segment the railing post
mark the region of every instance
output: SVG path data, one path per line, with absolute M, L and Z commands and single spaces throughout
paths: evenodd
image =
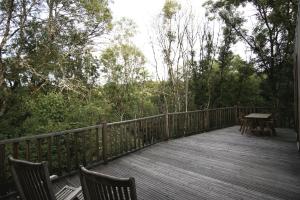
M 100 131 L 101 125 L 98 123 L 99 126 L 97 127 L 95 133 L 95 137 L 96 141 L 95 142 L 96 150 L 95 154 L 96 152 L 96 158 L 98 162 L 100 159 L 99 148 L 100 150 L 99 135 L 101 131 L 101 129 Z
M 209 114 L 209 110 L 207 108 L 205 111 L 205 115 L 204 119 L 205 117 L 204 123 L 205 121 L 205 129 L 206 131 L 210 129 L 210 125 L 209 118 L 210 118 Z
M 235 125 L 239 124 L 239 120 L 238 117 L 239 119 L 238 112 L 238 105 L 235 105 L 234 108 L 235 124 Z
M 167 122 L 169 122 L 168 118 L 168 114 L 166 111 L 165 116 L 165 138 L 163 139 L 168 140 L 169 138 L 169 123 Z
M 5 146 L 6 145 L 2 144 L 0 146 L 0 178 L 1 182 L 4 182 L 5 176 Z
M 187 133 L 188 127 L 188 120 L 189 120 L 187 111 L 185 111 L 184 116 L 184 129 L 183 133 L 184 135 L 183 136 L 185 137 Z
M 103 145 L 102 155 L 104 163 L 107 163 L 107 153 L 108 147 L 107 149 L 108 145 L 107 147 L 108 143 L 107 132 L 107 122 L 103 122 L 102 125 L 102 147 Z

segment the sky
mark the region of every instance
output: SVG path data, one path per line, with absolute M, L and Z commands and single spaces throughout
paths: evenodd
M 156 17 L 161 13 L 165 0 L 115 0 L 111 3 L 110 7 L 112 11 L 113 17 L 115 21 L 120 19 L 124 17 L 132 19 L 137 25 L 137 32 L 133 40 L 134 44 L 143 52 L 147 60 L 147 67 L 151 74 L 153 75 L 155 72 L 153 65 L 154 65 L 154 60 L 151 46 L 150 41 L 150 34 L 153 28 L 153 24 Z M 194 14 L 199 15 L 196 17 L 200 18 L 205 15 L 205 10 L 202 6 L 207 0 L 177 0 L 181 5 L 183 9 L 192 7 Z M 247 51 L 245 46 L 243 43 L 239 42 L 232 48 L 233 52 L 238 53 L 243 59 L 249 59 L 249 53 L 245 52 Z M 164 71 L 160 73 L 165 73 Z

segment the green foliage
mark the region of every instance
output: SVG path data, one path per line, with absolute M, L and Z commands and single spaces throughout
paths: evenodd
M 221 20 L 225 23 L 227 27 L 231 27 L 234 33 L 241 41 L 245 42 L 255 55 L 256 56 L 253 62 L 258 75 L 259 73 L 263 78 L 260 86 L 261 94 L 265 102 L 270 105 L 276 110 L 281 110 L 285 108 L 290 111 L 293 109 L 292 102 L 293 104 L 293 64 L 292 59 L 293 55 L 298 0 L 292 0 L 288 1 L 282 0 L 275 1 L 261 0 L 256 1 L 246 0 L 219 0 L 217 1 L 207 1 L 206 5 L 209 13 L 214 15 L 217 13 Z M 244 25 L 248 18 L 237 10 L 242 10 L 246 5 L 250 6 L 255 15 L 254 14 L 256 22 L 253 24 L 253 28 L 250 29 Z M 286 113 L 280 113 L 283 115 Z
M 198 109 L 210 107 L 219 107 L 230 106 L 238 104 L 245 105 L 262 105 L 264 101 L 261 96 L 261 92 L 260 87 L 263 79 L 258 76 L 255 72 L 253 65 L 249 64 L 244 61 L 238 56 L 233 56 L 224 70 L 221 63 L 215 61 L 213 65 L 211 70 L 206 70 L 198 73 L 194 70 L 193 76 L 193 80 L 190 86 L 194 94 L 194 98 L 195 104 Z M 207 104 L 210 102 L 210 105 Z
M 161 47 L 160 52 L 167 69 L 168 79 L 160 82 L 151 80 L 146 69 L 146 60 L 143 52 L 133 44 L 132 38 L 136 32 L 136 26 L 133 21 L 124 18 L 113 24 L 107 1 L 48 0 L 50 1 L 17 1 L 12 5 L 7 1 L 0 2 L 0 36 L 4 35 L 9 26 L 7 39 L 0 48 L 0 139 L 18 137 L 93 125 L 103 121 L 116 121 L 136 118 L 166 112 L 179 111 L 237 105 L 272 105 L 282 110 L 283 105 L 292 107 L 292 55 L 296 7 L 295 1 L 279 0 L 276 4 L 271 1 L 227 0 L 209 1 L 206 5 L 211 13 L 218 12 L 220 18 L 224 21 L 223 38 L 218 47 L 215 43 L 213 33 L 206 29 L 204 35 L 191 35 L 190 24 L 182 24 L 193 20 L 187 18 L 180 21 L 177 16 L 184 17 L 179 3 L 174 0 L 166 0 L 159 19 L 160 31 L 158 36 Z M 258 21 L 253 30 L 247 30 L 242 26 L 247 20 L 236 10 L 248 4 L 252 4 L 257 11 Z M 230 50 L 239 39 L 246 41 L 256 56 L 250 63 L 246 62 Z M 91 45 L 95 39 L 110 32 L 111 43 L 100 52 L 100 58 L 93 55 Z M 202 38 L 200 50 L 191 48 L 193 42 L 190 38 Z M 291 113 L 287 110 L 284 114 L 288 117 Z M 9 22 L 10 13 L 13 20 Z
M 58 130 L 62 128 L 67 128 L 62 124 L 65 122 L 67 110 L 67 106 L 65 101 L 63 95 L 58 93 L 50 93 L 46 95 L 40 94 L 27 100 L 25 104 L 29 113 L 31 117 L 28 117 L 24 122 L 23 127 L 26 132 L 31 133 L 37 132 L 42 133 L 49 131 L 53 131 Z
M 163 13 L 165 18 L 167 19 L 171 19 L 175 13 L 176 13 L 181 9 L 181 5 L 175 0 L 166 0 L 163 8 Z

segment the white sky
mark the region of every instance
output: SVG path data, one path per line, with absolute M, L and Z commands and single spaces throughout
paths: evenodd
M 153 55 L 150 43 L 149 32 L 152 32 L 152 25 L 155 18 L 162 10 L 165 0 L 114 0 L 110 7 L 111 7 L 113 17 L 115 22 L 123 17 L 132 19 L 137 25 L 137 33 L 133 40 L 133 41 L 140 49 L 144 54 L 147 60 L 147 67 L 151 74 L 154 74 L 155 71 L 153 67 L 154 62 Z M 201 18 L 205 14 L 205 10 L 202 6 L 206 0 L 177 0 L 181 5 L 183 9 L 192 6 L 194 13 L 199 16 L 196 16 Z M 245 59 L 249 59 L 249 53 L 245 53 L 245 46 L 240 42 L 231 49 L 235 52 L 239 54 Z

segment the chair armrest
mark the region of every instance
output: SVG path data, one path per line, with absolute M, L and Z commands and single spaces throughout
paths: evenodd
M 56 175 L 51 175 L 50 178 L 51 183 L 52 182 L 56 180 L 57 178 L 58 180 L 58 176 Z
M 83 195 L 79 193 L 82 193 L 82 188 L 80 187 L 76 188 L 72 187 L 66 185 L 64 188 L 63 188 L 55 195 L 57 200 L 68 200 L 79 199 L 77 198 Z

